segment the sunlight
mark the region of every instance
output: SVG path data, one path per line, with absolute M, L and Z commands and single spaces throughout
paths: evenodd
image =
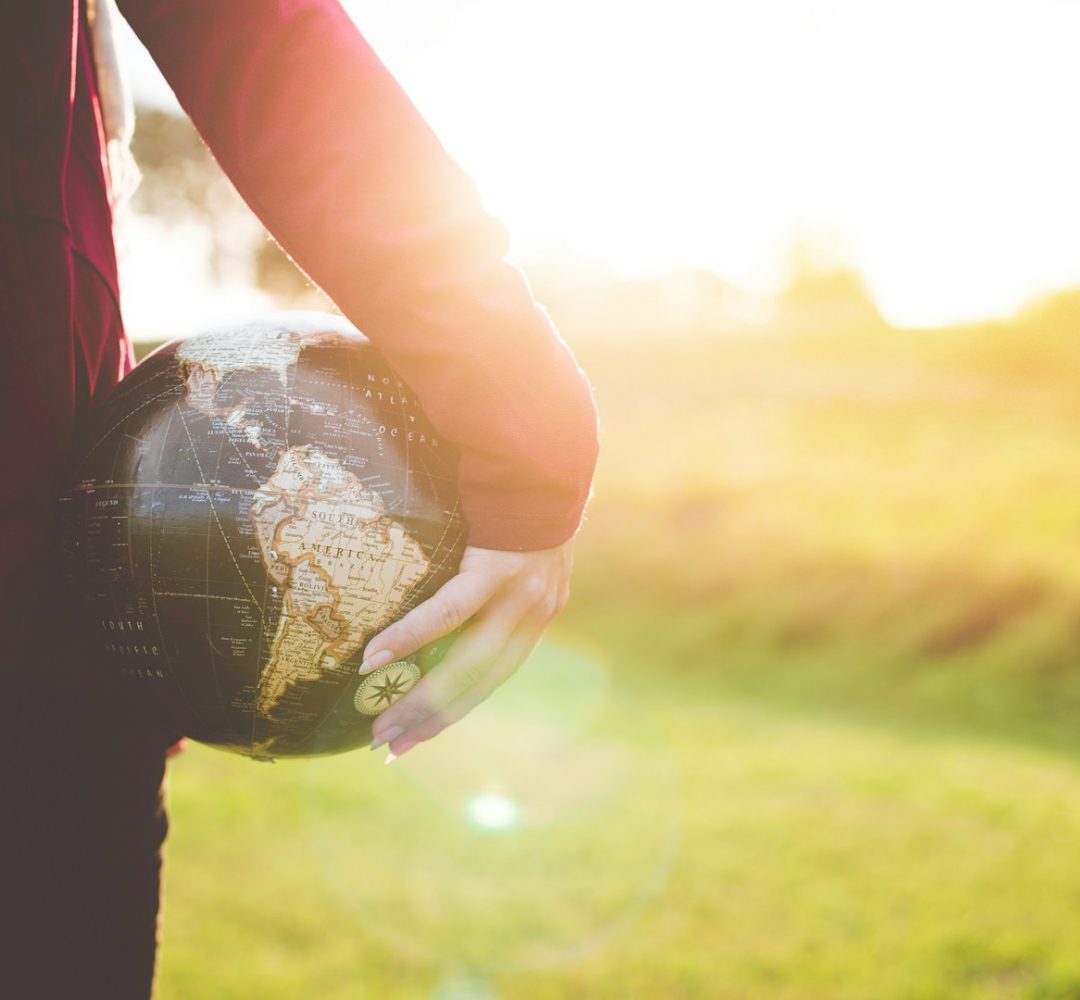
M 1080 137 L 1069 125 L 1080 86 L 1080 64 L 1072 55 L 1080 27 L 1080 5 L 1043 0 L 1020 4 L 955 0 L 951 3 L 766 0 L 754 4 L 673 0 L 662 9 L 603 0 L 514 5 L 491 1 L 345 0 L 348 11 L 439 133 L 448 149 L 474 176 L 487 204 L 514 232 L 516 257 L 526 260 L 553 246 L 632 275 L 703 266 L 757 294 L 771 294 L 782 279 L 786 250 L 804 234 L 835 233 L 892 323 L 930 325 L 1009 314 L 1038 293 L 1080 282 L 1080 201 L 1072 194 L 1080 166 Z M 140 97 L 160 106 L 171 100 L 144 52 L 128 38 Z M 161 301 L 160 277 L 141 289 L 148 302 Z
M 1033 294 L 1080 280 L 1080 204 L 1072 192 L 1080 164 L 1080 143 L 1069 123 L 1080 72 L 1071 50 L 1080 27 L 1078 6 L 1045 0 L 1024 4 L 829 1 L 811 6 L 791 0 L 746 3 L 674 0 L 662 9 L 597 0 L 584 4 L 561 0 L 524 7 L 486 1 L 440 6 L 413 0 L 406 16 L 400 3 L 350 3 L 353 15 L 478 182 L 492 210 L 507 221 L 523 246 L 552 240 L 632 274 L 701 265 L 761 292 L 774 288 L 785 248 L 800 232 L 839 232 L 889 318 L 898 323 L 928 324 L 1010 312 Z

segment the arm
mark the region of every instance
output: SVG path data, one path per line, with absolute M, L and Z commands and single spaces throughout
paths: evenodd
M 396 755 L 433 736 L 477 705 L 524 661 L 567 598 L 573 539 L 590 492 L 597 451 L 596 413 L 588 381 L 532 296 L 523 276 L 504 260 L 509 238 L 502 226 L 484 212 L 474 188 L 334 0 L 121 0 L 121 9 L 154 57 L 223 169 L 281 245 L 378 347 L 417 394 L 436 429 L 460 449 L 459 487 L 471 537 L 460 571 L 441 591 L 367 644 L 365 670 L 404 656 L 460 625 L 466 628 L 445 660 L 375 722 L 375 744 L 388 743 Z
M 335 0 L 121 0 L 122 11 L 148 48 L 225 172 L 280 244 L 377 346 L 416 393 L 437 430 L 461 449 L 460 486 L 472 544 L 495 549 L 537 549 L 557 546 L 574 534 L 588 496 L 596 454 L 596 417 L 588 382 L 532 295 L 523 276 L 503 259 L 509 242 L 504 227 L 484 212 L 476 191 Z

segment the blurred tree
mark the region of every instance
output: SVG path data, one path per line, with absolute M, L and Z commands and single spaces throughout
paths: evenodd
M 887 325 L 862 275 L 844 259 L 843 255 L 831 243 L 804 239 L 795 243 L 788 253 L 785 285 L 775 299 L 776 312 L 774 322 L 779 329 L 795 332 L 841 332 L 853 330 L 869 331 L 883 329 Z
M 631 337 L 719 335 L 758 330 L 798 333 L 882 330 L 887 327 L 861 275 L 848 264 L 836 241 L 820 235 L 801 238 L 788 254 L 783 290 L 771 301 L 745 291 L 707 270 L 686 268 L 662 275 L 625 277 L 598 262 L 582 260 L 564 245 L 542 248 L 526 267 L 531 282 L 565 335 Z M 209 234 L 211 278 L 222 285 L 254 285 L 269 294 L 278 307 L 334 309 L 332 303 L 298 269 L 249 210 L 186 118 L 154 108 L 140 107 L 133 150 L 145 178 L 134 198 L 133 211 L 178 226 L 194 223 Z
M 141 107 L 132 148 L 144 178 L 133 199 L 133 210 L 173 225 L 195 224 L 209 231 L 211 248 L 210 271 L 217 283 L 254 284 L 269 294 L 282 306 L 331 307 L 323 295 L 314 287 L 260 224 L 218 165 L 188 119 L 155 108 Z

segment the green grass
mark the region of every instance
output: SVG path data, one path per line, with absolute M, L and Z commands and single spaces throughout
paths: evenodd
M 622 681 L 617 664 L 598 671 L 605 683 L 576 724 L 565 701 L 567 676 L 582 666 L 557 647 L 540 656 L 460 729 L 384 768 L 380 752 L 318 763 L 259 766 L 197 748 L 172 765 L 173 832 L 161 991 L 162 997 L 428 997 L 462 976 L 485 985 L 463 996 L 566 997 L 1080 997 L 1080 861 L 1080 763 L 1074 754 L 974 736 L 824 717 L 726 698 L 673 694 L 668 678 Z M 520 827 L 481 830 L 467 821 L 467 796 L 496 790 L 521 804 Z
M 595 381 L 603 415 L 603 454 L 596 494 L 579 548 L 574 597 L 550 644 L 471 718 L 388 768 L 366 751 L 329 761 L 261 766 L 195 747 L 172 763 L 167 909 L 159 995 L 164 998 L 589 998 L 1080 998 L 1080 558 L 1080 346 L 1076 303 L 1065 297 L 1007 325 L 919 334 L 881 330 L 835 335 L 581 341 L 579 353 Z M 487 830 L 469 819 L 470 797 L 502 794 L 521 810 L 514 826 Z

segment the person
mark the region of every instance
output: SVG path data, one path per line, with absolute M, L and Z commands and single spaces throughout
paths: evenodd
M 121 11 L 154 58 L 221 166 L 284 249 L 382 351 L 420 399 L 436 428 L 460 449 L 459 487 L 471 534 L 460 571 L 439 593 L 367 644 L 365 667 L 407 655 L 435 637 L 465 626 L 450 655 L 376 722 L 375 738 L 398 756 L 464 716 L 519 666 L 566 600 L 575 538 L 590 492 L 599 445 L 592 387 L 518 271 L 505 261 L 508 234 L 483 208 L 477 192 L 335 0 L 120 0 Z M 72 434 L 94 399 L 111 388 L 134 364 L 121 317 L 99 96 L 85 0 L 11 0 L 0 36 L 0 443 L 0 644 L 4 682 L 0 730 L 0 793 L 4 804 L 0 944 L 0 996 L 143 998 L 151 993 L 158 935 L 161 853 L 168 826 L 163 797 L 164 751 L 176 736 L 150 730 L 116 692 L 92 675 L 66 610 L 69 599 L 55 561 L 54 501 L 71 475 Z

